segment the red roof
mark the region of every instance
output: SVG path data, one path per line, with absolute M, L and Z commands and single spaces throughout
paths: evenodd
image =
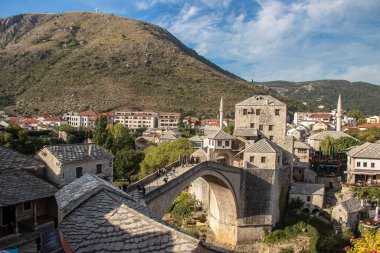
M 81 112 L 80 114 L 79 112 L 79 116 L 90 116 L 95 117 L 99 115 L 97 112 L 91 109 L 89 109 L 89 110 Z
M 219 119 L 203 119 L 205 120 L 201 120 L 200 125 L 203 126 L 209 125 L 210 126 L 219 126 Z
M 311 118 L 328 118 L 333 117 L 328 113 L 314 113 L 309 116 Z
M 368 128 L 373 127 L 380 128 L 380 123 L 364 123 L 366 124 L 362 124 L 357 127 L 361 128 Z

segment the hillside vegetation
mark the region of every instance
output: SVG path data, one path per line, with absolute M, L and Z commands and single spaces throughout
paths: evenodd
M 188 112 L 193 110 L 198 114 L 217 114 L 220 98 L 223 94 L 227 114 L 233 112 L 234 104 L 252 95 L 269 93 L 265 89 L 249 83 L 218 67 L 188 48 L 166 30 L 154 25 L 130 19 L 98 13 L 76 12 L 78 13 L 48 14 L 33 14 L 19 15 L 0 20 L 0 108 L 29 113 L 39 110 L 57 113 L 70 110 L 82 110 L 89 107 L 102 111 L 118 108 L 177 111 L 181 109 Z
M 351 82 L 343 80 L 320 80 L 318 81 L 300 82 L 296 83 L 292 82 L 278 81 L 259 83 L 258 84 L 265 86 L 276 92 L 280 95 L 288 97 L 302 103 L 306 102 L 313 106 L 324 105 L 327 110 L 336 108 L 339 92 L 342 96 L 343 109 L 347 111 L 353 109 L 357 109 L 368 115 L 380 115 L 380 85 L 376 85 L 363 82 Z

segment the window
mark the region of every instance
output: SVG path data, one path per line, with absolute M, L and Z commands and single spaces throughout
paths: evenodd
M 273 136 L 269 136 L 269 138 L 272 142 L 273 140 Z
M 253 163 L 254 161 L 254 156 L 251 156 L 250 158 L 250 162 Z
M 260 111 L 262 111 L 260 109 L 256 109 L 256 115 L 260 115 Z
M 259 130 L 263 130 L 263 125 L 259 125 Z
M 255 127 L 255 123 L 250 123 L 250 127 L 253 128 Z
M 102 164 L 96 164 L 96 174 L 101 174 L 102 172 Z
M 222 146 L 222 141 L 218 141 L 218 146 Z
M 23 207 L 24 210 L 31 210 L 32 206 L 31 208 L 32 204 L 31 206 L 31 201 L 27 201 L 29 202 L 24 202 Z
M 363 162 L 363 167 L 367 167 L 367 162 Z
M 278 156 L 278 163 L 280 163 L 280 158 L 282 157 Z
M 311 196 L 307 196 L 307 201 L 310 202 L 311 200 Z
M 261 163 L 265 163 L 266 161 L 266 157 L 261 157 Z
M 280 109 L 275 109 L 275 115 L 278 116 L 280 115 Z
M 76 178 L 80 178 L 83 174 L 83 168 L 81 167 L 76 167 Z
M 359 162 L 357 162 L 357 167 L 360 167 L 361 165 L 361 163 Z
M 371 163 L 371 168 L 375 168 L 375 163 Z
M 243 109 L 243 115 L 247 115 L 248 110 L 247 109 Z
M 225 141 L 225 146 L 229 146 L 229 144 L 230 146 L 229 141 Z
M 273 125 L 269 125 L 268 128 L 269 131 L 273 131 Z
M 307 149 L 305 149 L 299 148 L 298 151 L 298 153 L 306 154 L 307 153 Z

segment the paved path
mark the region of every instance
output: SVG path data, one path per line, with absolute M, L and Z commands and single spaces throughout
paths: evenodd
M 193 166 L 189 164 L 188 166 L 180 167 L 181 166 L 173 168 L 174 169 L 167 173 L 168 178 L 168 182 L 172 180 L 174 178 L 182 174 L 197 165 L 198 164 L 193 165 Z M 160 177 L 149 183 L 145 185 L 144 185 L 146 190 L 146 194 L 154 190 L 165 183 L 164 178 L 166 176 L 160 176 Z M 128 193 L 136 199 L 140 199 L 137 189 L 136 189 Z

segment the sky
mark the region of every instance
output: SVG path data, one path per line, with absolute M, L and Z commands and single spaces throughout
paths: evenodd
M 324 79 L 345 79 L 351 81 L 364 81 L 380 85 L 380 0 L 194 0 L 190 1 L 180 0 L 0 0 L 0 17 L 6 17 L 22 13 L 47 12 L 59 13 L 67 11 L 94 11 L 97 7 L 99 12 L 113 14 L 157 24 L 165 28 L 188 46 L 223 68 L 247 80 L 262 81 L 284 80 L 291 81 L 306 81 Z

